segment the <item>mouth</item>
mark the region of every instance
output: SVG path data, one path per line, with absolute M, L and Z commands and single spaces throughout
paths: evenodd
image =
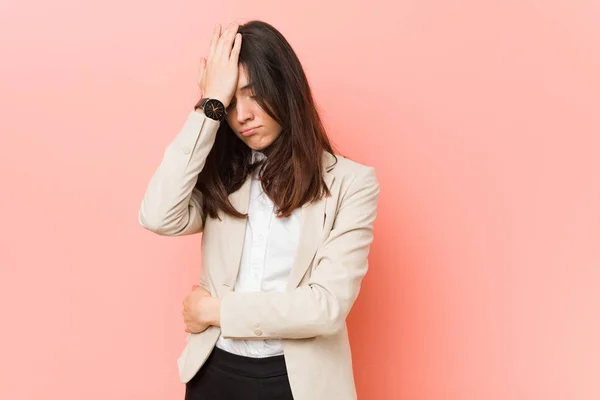
M 254 134 L 256 131 L 260 126 L 252 128 L 251 128 L 241 131 L 241 135 L 245 137 Z

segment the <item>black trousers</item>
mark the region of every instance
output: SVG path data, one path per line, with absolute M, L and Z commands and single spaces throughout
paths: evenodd
M 261 358 L 246 357 L 231 353 L 215 347 L 206 361 L 193 378 L 186 383 L 185 400 L 293 400 L 283 355 Z

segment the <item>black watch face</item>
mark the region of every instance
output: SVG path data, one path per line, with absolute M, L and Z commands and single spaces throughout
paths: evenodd
M 219 100 L 213 99 L 209 99 L 206 103 L 204 107 L 204 112 L 209 118 L 217 120 L 222 120 L 225 116 L 225 109 L 223 104 Z

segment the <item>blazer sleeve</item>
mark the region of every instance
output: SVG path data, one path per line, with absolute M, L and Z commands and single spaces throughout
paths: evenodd
M 328 237 L 318 250 L 315 256 L 316 265 L 307 284 L 286 292 L 228 292 L 221 298 L 220 322 L 222 335 L 226 338 L 251 339 L 299 339 L 334 334 L 344 327 L 346 318 L 359 293 L 361 282 L 369 267 L 367 258 L 373 237 L 373 224 L 375 219 L 379 192 L 379 185 L 373 168 L 367 167 L 365 173 L 355 179 L 341 202 L 333 227 Z
M 202 219 L 202 193 L 195 187 L 199 174 L 205 165 L 206 159 L 214 143 L 220 122 L 206 117 L 203 112 L 191 111 L 181 129 L 172 142 L 167 145 L 160 163 L 150 180 L 138 212 L 138 220 L 141 226 L 157 234 L 171 236 L 186 235 L 201 232 L 203 228 Z

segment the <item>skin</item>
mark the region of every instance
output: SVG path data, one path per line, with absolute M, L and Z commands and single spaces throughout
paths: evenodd
M 251 89 L 246 87 L 248 80 L 246 70 L 241 64 L 239 67 L 239 77 L 236 92 L 227 110 L 227 122 L 236 135 L 249 147 L 254 150 L 262 151 L 269 147 L 281 134 L 282 128 L 274 119 L 265 112 L 252 95 Z M 241 132 L 249 128 L 258 127 L 250 136 L 243 136 Z
M 263 110 L 253 96 L 249 83 L 246 68 L 238 63 L 242 39 L 241 33 L 236 35 L 238 27 L 237 22 L 232 22 L 221 35 L 219 24 L 213 32 L 209 48 L 209 57 L 201 59 L 198 78 L 198 83 L 203 97 L 215 98 L 221 101 L 227 109 L 227 123 L 238 137 L 251 149 L 261 151 L 267 149 L 279 136 L 282 130 L 281 126 Z M 259 127 L 251 136 L 242 135 L 243 130 L 254 127 Z M 203 112 L 199 108 L 197 112 Z
M 185 325 L 185 331 L 189 333 L 199 333 L 205 330 L 210 326 L 220 326 L 220 298 L 211 297 L 209 292 L 203 288 L 197 285 L 193 285 L 190 293 L 185 298 L 183 302 L 183 308 L 182 313 Z
M 264 111 L 253 97 L 249 84 L 246 69 L 238 63 L 239 51 L 241 47 L 242 35 L 236 33 L 239 25 L 233 21 L 222 34 L 220 24 L 215 27 L 210 42 L 208 58 L 201 59 L 198 77 L 198 84 L 203 97 L 215 98 L 221 101 L 227 109 L 227 122 L 235 134 L 251 149 L 261 151 L 266 149 L 281 135 L 282 127 Z M 193 285 L 191 292 L 184 298 L 182 314 L 187 333 L 199 333 L 205 330 L 210 326 L 220 326 L 220 299 L 212 297 L 208 291 L 197 285 Z M 253 134 L 246 136 L 242 135 L 243 130 L 254 127 L 258 127 Z M 203 112 L 200 108 L 196 112 Z

